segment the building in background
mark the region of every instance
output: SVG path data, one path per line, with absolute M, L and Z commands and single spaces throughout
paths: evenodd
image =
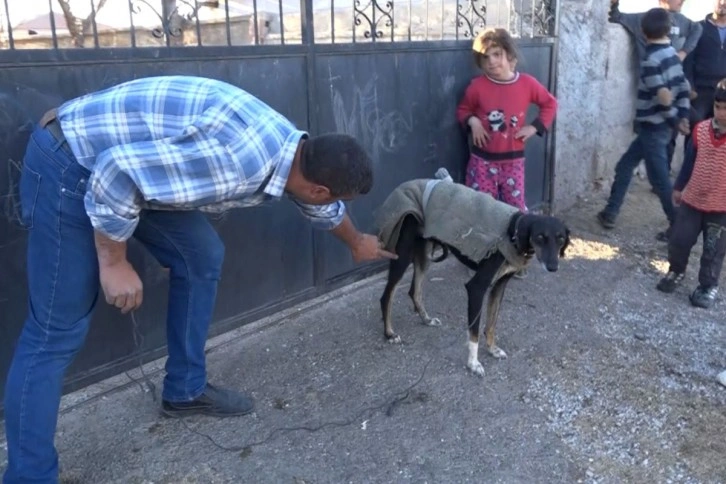
M 686 16 L 694 20 L 702 20 L 707 14 L 711 12 L 713 6 L 713 2 L 709 0 L 685 0 L 681 12 Z M 658 0 L 620 0 L 619 8 L 621 12 L 625 13 L 646 11 L 651 8 L 658 7 L 659 3 Z

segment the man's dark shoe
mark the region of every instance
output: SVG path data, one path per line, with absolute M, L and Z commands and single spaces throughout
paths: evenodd
M 597 219 L 602 227 L 607 229 L 611 229 L 615 227 L 615 217 L 602 211 L 597 214 Z
M 685 275 L 684 273 L 678 273 L 670 271 L 667 275 L 660 280 L 656 287 L 660 291 L 666 293 L 672 293 L 676 288 L 683 280 Z
M 699 285 L 695 290 L 689 297 L 690 302 L 693 306 L 700 307 L 706 309 L 710 308 L 713 304 L 715 300 L 718 290 L 717 286 L 706 287 Z
M 183 417 L 196 414 L 208 415 L 218 417 L 225 417 L 246 415 L 254 410 L 254 402 L 248 397 L 240 393 L 230 390 L 223 389 L 207 384 L 206 388 L 202 394 L 197 399 L 187 402 L 174 402 L 162 401 L 162 413 L 168 417 Z

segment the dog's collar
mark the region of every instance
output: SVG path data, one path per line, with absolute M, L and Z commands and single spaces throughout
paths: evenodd
M 512 233 L 511 241 L 517 252 L 526 258 L 530 258 L 534 255 L 534 251 L 531 247 L 531 244 L 528 244 L 527 247 L 520 247 L 519 242 L 519 227 L 520 221 L 524 218 L 524 214 L 520 212 L 516 217 L 513 234 Z

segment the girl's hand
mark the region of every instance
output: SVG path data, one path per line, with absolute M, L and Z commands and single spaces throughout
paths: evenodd
M 674 207 L 675 206 L 680 206 L 682 197 L 682 193 L 681 191 L 673 190 L 672 195 L 672 199 Z
M 529 138 L 537 133 L 536 127 L 528 125 L 521 128 L 515 135 L 515 139 L 521 139 L 525 143 Z
M 479 148 L 484 148 L 489 140 L 490 138 L 488 133 L 487 133 L 478 117 L 473 116 L 468 119 L 468 124 L 471 128 L 473 144 Z

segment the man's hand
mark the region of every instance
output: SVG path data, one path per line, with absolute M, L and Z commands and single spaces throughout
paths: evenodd
M 515 139 L 521 139 L 524 143 L 531 137 L 537 133 L 536 127 L 528 125 L 521 128 L 515 135 Z
M 674 206 L 680 206 L 682 197 L 682 193 L 681 191 L 673 190 L 672 193 L 672 199 Z
M 681 119 L 678 125 L 678 128 L 679 132 L 685 136 L 689 134 L 690 132 L 690 124 L 688 119 Z
M 678 56 L 681 62 L 683 62 L 687 55 L 687 54 L 685 51 L 681 50 L 677 52 L 677 56 Z
M 126 242 L 116 242 L 100 232 L 95 232 L 94 237 L 98 256 L 100 283 L 105 296 L 106 302 L 122 310 L 124 314 L 139 307 L 143 299 L 143 287 L 139 276 L 127 260 L 126 255 Z
M 382 258 L 397 259 L 397 255 L 383 249 L 381 244 L 376 236 L 369 234 L 361 234 L 361 235 L 357 242 L 351 247 L 351 251 L 353 258 L 356 263 L 367 261 L 374 261 Z
M 472 134 L 472 138 L 473 144 L 479 148 L 484 148 L 489 140 L 490 138 L 489 134 L 487 133 L 478 117 L 476 116 L 471 116 L 467 122 L 471 129 Z
M 345 243 L 350 249 L 355 262 L 371 261 L 383 258 L 394 259 L 399 258 L 396 254 L 383 250 L 379 241 L 374 235 L 360 233 L 353 224 L 349 216 L 346 214 L 342 222 L 330 232 Z
M 105 297 L 106 302 L 120 309 L 123 314 L 136 309 L 142 304 L 143 296 L 143 288 L 142 283 L 138 275 L 129 262 L 125 261 L 112 266 L 102 266 L 99 268 L 100 272 L 100 281 Z

